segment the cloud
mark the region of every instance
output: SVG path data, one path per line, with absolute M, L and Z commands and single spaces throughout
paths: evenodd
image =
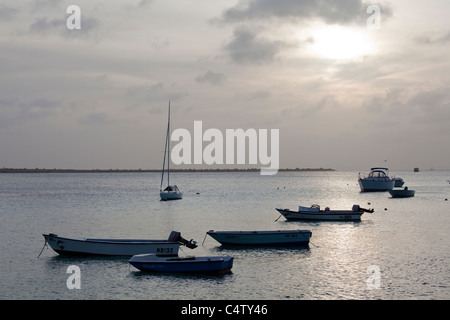
M 145 7 L 149 5 L 154 1 L 152 0 L 140 0 L 138 4 L 137 3 L 137 7 L 141 8 Z
M 210 71 L 207 71 L 205 74 L 200 76 L 196 77 L 196 81 L 199 83 L 208 83 L 212 85 L 223 85 L 226 81 L 226 76 L 222 73 L 218 73 Z
M 18 12 L 18 10 L 14 8 L 6 6 L 5 4 L 0 4 L 0 21 L 10 20 L 16 16 Z
M 245 3 L 242 1 L 235 6 L 223 12 L 222 17 L 222 22 L 239 22 L 257 19 L 267 19 L 272 18 L 302 20 L 313 19 L 320 19 L 326 23 L 331 24 L 349 24 L 367 19 L 367 15 L 366 10 L 368 5 L 359 0 L 281 0 L 277 1 L 267 0 L 252 0 Z M 386 17 L 392 14 L 391 10 L 387 5 L 383 5 L 383 13 Z
M 98 19 L 92 17 L 82 16 L 81 25 L 81 29 L 77 30 L 78 29 L 70 30 L 68 29 L 66 24 L 68 16 L 65 18 L 54 18 L 42 17 L 38 18 L 30 25 L 29 29 L 29 33 L 41 36 L 48 36 L 55 35 L 60 36 L 66 39 L 83 38 L 94 38 L 98 40 L 99 36 L 99 31 L 100 23 Z
M 435 34 L 431 35 L 431 34 L 417 36 L 413 39 L 418 43 L 423 44 L 445 44 L 450 42 L 450 31 L 447 31 L 443 33 L 442 32 Z
M 161 39 L 157 37 L 155 37 L 150 43 L 150 45 L 153 49 L 158 50 L 168 48 L 170 45 L 170 41 L 167 39 Z
M 33 13 L 37 11 L 45 11 L 50 9 L 61 8 L 62 4 L 62 1 L 58 0 L 35 0 L 31 2 L 31 9 Z
M 152 85 L 146 85 L 134 86 L 127 89 L 125 94 L 127 98 L 128 103 L 132 106 L 136 107 L 143 106 L 149 106 L 149 103 L 157 103 L 156 107 L 151 108 L 151 112 L 157 113 L 161 112 L 162 108 L 166 105 L 161 102 L 167 103 L 170 101 L 178 101 L 182 99 L 187 96 L 187 93 L 175 87 L 175 85 L 168 87 L 162 82 L 157 83 Z
M 287 46 L 287 44 L 281 41 L 272 41 L 257 37 L 257 35 L 248 29 L 244 28 L 240 28 L 234 31 L 233 38 L 224 48 L 228 53 L 233 61 L 239 63 L 245 63 L 258 64 L 272 62 L 280 51 L 283 48 Z
M 43 35 L 48 35 L 49 33 L 59 29 L 61 31 L 65 28 L 66 22 L 64 19 L 54 19 L 50 20 L 46 17 L 42 17 L 37 19 L 36 19 L 34 23 L 31 24 L 29 29 L 31 33 Z
M 85 125 L 102 125 L 110 123 L 110 121 L 105 113 L 90 113 L 89 115 L 79 118 L 79 123 Z
M 367 123 L 374 128 L 379 128 L 384 125 L 384 128 L 396 129 L 399 132 L 417 132 L 418 130 L 436 135 L 440 134 L 449 135 L 448 124 L 450 121 L 450 91 L 448 86 L 434 88 L 425 88 L 416 92 L 412 93 L 406 89 L 397 88 L 388 90 L 383 94 L 374 95 L 367 99 L 363 105 L 364 109 L 371 115 L 366 119 L 370 119 Z
M 396 88 L 398 89 L 391 89 L 382 94 L 378 94 L 370 96 L 367 98 L 363 105 L 366 111 L 373 115 L 379 115 L 382 117 L 384 117 L 386 113 L 395 114 L 400 111 L 401 113 L 406 111 L 405 108 L 407 99 L 407 92 L 403 89 Z M 412 110 L 408 113 L 410 114 Z M 377 119 L 376 117 L 373 119 Z
M 241 0 L 238 4 L 224 11 L 218 21 L 222 23 L 238 23 L 232 39 L 224 48 L 233 62 L 261 64 L 273 61 L 288 49 L 301 49 L 314 42 L 314 38 L 309 37 L 301 41 L 294 34 L 290 39 L 286 37 L 284 27 L 288 26 L 288 30 L 292 30 L 294 25 L 299 34 L 307 24 L 326 23 L 324 24 L 367 26 L 368 19 L 371 15 L 367 11 L 369 5 L 360 0 L 282 0 L 278 1 L 264 0 Z M 393 12 L 388 4 L 379 4 L 383 21 L 392 16 Z
M 267 99 L 271 97 L 271 93 L 268 91 L 264 90 L 260 90 L 258 91 L 245 91 L 236 93 L 236 98 L 243 100 L 251 101 L 254 100 L 258 100 Z
M 17 98 L 2 98 L 0 101 L 0 111 L 2 115 L 0 122 L 2 128 L 17 126 L 28 123 L 30 121 L 41 120 L 55 115 L 58 109 L 61 105 L 60 101 L 44 98 L 38 98 L 27 101 Z
M 419 92 L 408 101 L 407 105 L 409 109 L 414 110 L 416 115 L 414 119 L 415 125 L 430 125 L 430 127 L 441 127 L 447 136 L 449 134 L 448 129 L 448 124 L 450 121 L 450 87 L 440 87 L 430 90 Z

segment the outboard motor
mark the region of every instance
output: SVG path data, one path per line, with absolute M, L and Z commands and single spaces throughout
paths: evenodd
M 374 211 L 374 209 L 367 209 L 363 208 L 356 204 L 354 205 L 353 206 L 352 211 L 354 212 L 358 212 L 360 211 L 369 213 L 373 213 Z
M 171 241 L 175 242 L 179 242 L 187 247 L 191 249 L 195 249 L 197 246 L 196 242 L 192 239 L 189 241 L 181 237 L 181 233 L 173 230 L 169 236 L 168 240 Z

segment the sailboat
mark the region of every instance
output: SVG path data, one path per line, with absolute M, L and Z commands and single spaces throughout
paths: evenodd
M 170 128 L 170 103 L 169 101 L 168 119 L 168 123 L 166 135 L 165 147 L 163 165 L 162 173 L 160 190 L 160 194 L 161 200 L 165 201 L 170 200 L 175 200 L 182 199 L 182 193 L 176 185 L 170 185 L 170 156 L 167 155 L 168 151 L 170 155 L 170 141 L 171 137 Z M 164 174 L 165 170 L 166 156 L 167 158 L 167 186 L 163 191 Z

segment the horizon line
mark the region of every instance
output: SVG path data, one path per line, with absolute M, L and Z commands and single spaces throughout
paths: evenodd
M 52 172 L 56 173 L 69 172 L 161 172 L 161 169 L 141 169 L 143 168 L 135 169 L 60 169 L 56 168 L 52 169 L 42 168 L 5 168 L 0 168 L 0 173 L 18 173 L 25 172 L 29 173 Z M 203 169 L 197 168 L 191 168 L 187 169 L 171 169 L 171 172 L 233 172 L 248 171 L 246 172 L 260 171 L 260 168 L 249 168 L 245 169 L 241 168 L 207 168 Z M 335 169 L 327 168 L 285 168 L 277 170 L 279 171 L 336 171 Z

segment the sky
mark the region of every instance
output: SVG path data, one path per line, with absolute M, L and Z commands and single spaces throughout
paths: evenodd
M 58 0 L 1 0 L 0 5 L 0 168 L 121 169 L 160 169 L 162 165 L 169 100 L 171 105 L 172 129 L 183 128 L 194 133 L 194 121 L 202 121 L 203 130 L 214 128 L 225 134 L 226 129 L 279 130 L 279 168 L 330 168 L 343 171 L 367 171 L 374 166 L 388 166 L 391 170 L 450 169 L 450 21 L 450 2 L 446 0 L 397 0 L 378 2 L 354 0 L 130 0 L 126 1 Z M 68 29 L 67 22 L 74 22 L 73 11 L 66 11 L 71 4 L 80 7 L 80 29 Z M 379 11 L 366 10 L 373 4 Z

